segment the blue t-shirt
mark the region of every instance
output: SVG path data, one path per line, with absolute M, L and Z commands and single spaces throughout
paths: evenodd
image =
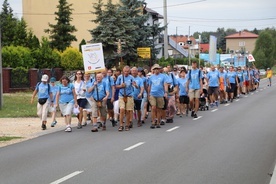
M 213 71 L 212 70 L 208 72 L 207 77 L 209 81 L 209 87 L 218 87 L 219 85 L 219 72 L 217 70 Z
M 248 77 L 249 72 L 247 70 L 243 70 L 243 77 L 245 81 L 248 81 L 249 79 L 249 75 Z
M 88 89 L 92 87 L 95 81 L 94 77 L 93 79 L 91 79 L 85 82 L 86 88 L 86 90 L 85 97 L 88 98 L 92 97 L 93 92 L 92 90 L 89 94 Z
M 133 88 L 132 83 L 134 80 L 133 76 L 129 75 L 126 77 L 125 75 L 123 78 L 123 75 L 121 75 L 117 78 L 116 85 L 122 85 L 120 84 L 125 83 L 126 87 L 125 85 L 125 88 L 121 88 L 119 92 L 119 96 L 122 97 L 125 95 L 127 96 L 133 96 Z M 125 90 L 125 94 L 124 93 Z
M 237 72 L 237 76 L 240 82 L 243 82 L 244 80 L 243 76 L 243 72 L 241 71 L 239 72 Z
M 142 79 L 138 76 L 137 77 L 133 77 L 135 82 L 136 82 L 136 83 L 138 87 L 138 89 L 135 87 L 133 87 L 134 91 L 133 92 L 133 96 L 135 100 L 142 100 L 142 98 L 138 98 L 138 96 L 141 90 L 141 88 L 144 88 L 144 84 Z
M 102 81 L 96 85 L 95 86 L 92 92 L 93 93 L 92 95 L 95 100 L 98 101 L 100 100 L 101 101 L 106 95 L 108 91 L 107 83 L 104 81 Z
M 201 71 L 198 69 L 191 69 L 193 70 L 189 70 L 188 74 L 188 78 L 190 81 L 189 85 L 189 89 L 200 89 L 200 80 L 203 78 L 202 71 Z
M 161 74 L 156 75 L 154 74 L 150 76 L 149 80 L 149 84 L 151 87 L 150 95 L 156 97 L 163 97 L 165 93 L 164 84 L 165 83 L 167 83 L 168 77 L 166 77 L 166 75 L 159 73 Z
M 105 76 L 107 77 L 103 78 L 103 82 L 104 80 L 107 84 L 107 90 L 109 91 L 109 95 L 108 99 L 111 99 L 112 97 L 112 87 L 115 86 L 114 80 L 113 77 L 109 76 Z
M 45 83 L 41 82 L 37 84 L 35 89 L 38 91 L 38 99 L 43 98 L 48 98 L 50 97 L 51 89 L 50 85 L 48 83 L 44 84 Z
M 70 83 L 66 86 L 65 86 L 61 84 L 59 87 L 60 98 L 59 99 L 59 103 L 73 103 L 74 105 L 74 99 L 73 90 L 75 90 L 75 89 L 73 84 Z
M 53 102 L 55 105 L 56 101 L 56 95 L 59 89 L 59 86 L 54 85 L 56 86 L 51 86 L 51 90 L 53 98 Z
M 227 78 L 229 81 L 229 83 L 231 83 L 235 84 L 236 82 L 236 77 L 237 75 L 235 71 L 230 72 L 229 70 L 227 74 Z
M 184 78 L 178 78 L 177 80 L 179 88 L 179 96 L 187 96 L 186 88 L 186 84 L 188 79 L 186 77 Z

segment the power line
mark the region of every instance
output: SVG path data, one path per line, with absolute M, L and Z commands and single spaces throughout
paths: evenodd
M 203 22 L 213 21 L 222 22 L 228 21 L 231 22 L 235 22 L 252 21 L 261 21 L 272 20 L 276 20 L 276 17 L 259 18 L 245 19 L 216 19 L 202 18 L 198 18 L 182 17 L 171 16 L 169 17 L 175 18 L 179 18 L 186 21 L 189 20 Z M 182 21 L 180 20 L 172 20 L 174 21 Z M 169 19 L 171 20 L 173 19 Z
M 207 0 L 198 0 L 200 1 L 196 1 L 184 3 L 171 5 L 167 5 L 166 7 L 173 7 L 180 6 L 184 5 L 197 3 L 202 2 Z M 163 6 L 159 7 L 151 7 L 151 9 L 156 9 L 163 8 Z

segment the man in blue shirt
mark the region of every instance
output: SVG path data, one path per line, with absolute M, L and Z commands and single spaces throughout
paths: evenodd
M 141 79 L 138 75 L 138 69 L 135 67 L 134 66 L 131 70 L 131 75 L 133 76 L 134 80 L 134 89 L 133 93 L 134 103 L 134 111 L 137 111 L 137 117 L 138 121 L 137 125 L 138 127 L 142 126 L 141 119 L 141 107 L 143 96 L 144 88 L 144 84 L 142 78 Z
M 109 94 L 109 91 L 106 82 L 103 81 L 103 75 L 100 73 L 96 75 L 96 80 L 93 85 L 93 86 L 88 89 L 88 92 L 92 92 L 92 109 L 93 125 L 92 132 L 98 132 L 98 127 L 97 123 L 98 111 L 100 112 L 101 119 L 103 127 L 102 131 L 103 130 L 106 130 L 106 118 L 107 114 L 106 109 L 106 105 Z
M 37 113 L 37 114 L 40 118 L 42 122 L 41 128 L 43 129 L 41 130 L 46 130 L 47 117 L 48 113 L 49 103 L 52 107 L 54 104 L 51 88 L 49 84 L 48 83 L 48 75 L 44 74 L 41 79 L 41 80 L 42 81 L 37 84 L 32 96 L 31 101 L 32 104 L 34 100 L 34 97 L 38 94 Z
M 203 87 L 202 80 L 202 71 L 200 71 L 197 67 L 197 63 L 198 62 L 194 61 L 192 63 L 192 68 L 188 73 L 188 78 L 186 86 L 186 90 L 188 93 L 190 101 L 190 107 L 192 110 L 191 116 L 195 118 L 197 118 L 197 112 L 199 108 L 199 101 L 200 95 L 202 92 Z
M 106 71 L 102 72 L 102 73 L 104 77 L 104 79 L 107 84 L 107 85 L 109 92 L 109 96 L 107 102 L 107 104 L 108 114 L 113 127 L 117 124 L 116 123 L 114 119 L 114 107 L 113 105 L 115 92 L 116 88 L 115 90 L 115 84 L 114 80 L 112 76 L 113 73 L 111 69 L 108 69 L 106 75 Z
M 120 118 L 120 125 L 118 129 L 118 131 L 123 131 L 123 130 L 125 127 L 125 131 L 129 131 L 130 125 L 130 121 L 131 117 L 130 117 L 132 114 L 134 109 L 133 90 L 133 86 L 131 85 L 135 85 L 134 79 L 130 74 L 129 76 L 130 71 L 130 67 L 129 66 L 125 66 L 123 70 L 123 73 L 117 78 L 116 83 L 116 88 L 119 89 L 120 89 L 119 94 L 119 98 Z M 126 126 L 124 127 L 124 123 L 123 120 L 125 115 L 126 117 Z
M 149 79 L 149 90 L 148 88 L 149 99 L 152 109 L 152 123 L 151 128 L 154 129 L 156 125 L 156 128 L 160 128 L 160 121 L 161 117 L 162 109 L 164 106 L 164 97 L 167 98 L 168 92 L 167 77 L 163 74 L 159 73 L 161 68 L 158 64 L 154 64 L 152 68 L 152 71 L 155 73 L 151 75 Z M 155 119 L 157 116 L 157 122 L 155 125 Z
M 208 85 L 209 83 L 208 94 L 210 98 L 210 105 L 212 108 L 215 104 L 218 108 L 218 98 L 219 90 L 218 92 L 219 82 L 219 72 L 215 69 L 215 65 L 214 67 L 212 64 L 211 69 L 208 73 L 206 78 L 207 80 Z
M 230 101 L 233 102 L 234 92 L 239 84 L 238 81 L 237 75 L 235 71 L 234 72 L 234 67 L 232 66 L 231 65 L 227 74 L 227 86 L 228 84 L 227 90 L 228 94 L 228 98 L 230 98 Z

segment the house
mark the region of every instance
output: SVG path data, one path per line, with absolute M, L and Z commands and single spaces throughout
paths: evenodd
M 189 55 L 189 54 L 188 50 L 185 50 L 182 45 L 179 45 L 175 40 L 170 37 L 168 37 L 169 41 L 167 42 L 169 43 L 168 48 L 169 56 L 175 58 L 179 58 L 188 57 Z
M 255 47 L 255 44 L 258 37 L 259 36 L 255 34 L 247 31 L 240 31 L 240 32 L 229 35 L 225 37 L 226 41 L 226 48 L 233 52 L 234 53 L 252 53 Z

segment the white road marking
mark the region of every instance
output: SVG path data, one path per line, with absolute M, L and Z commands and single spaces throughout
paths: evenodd
M 223 106 L 229 106 L 231 104 L 226 104 Z
M 238 99 L 234 101 L 236 101 L 237 102 L 241 100 L 239 99 Z
M 84 171 L 76 171 L 62 178 L 51 183 L 49 184 L 59 184 L 77 175 L 82 173 Z
M 198 116 L 198 117 L 193 119 L 193 120 L 197 120 L 201 118 L 202 118 L 202 116 Z
M 125 151 L 129 151 L 135 148 L 144 144 L 146 142 L 140 142 L 136 144 L 125 149 L 123 150 Z
M 219 109 L 215 109 L 210 112 L 214 112 L 218 110 Z
M 170 132 L 179 128 L 179 126 L 177 126 L 173 128 L 167 130 L 166 132 Z

